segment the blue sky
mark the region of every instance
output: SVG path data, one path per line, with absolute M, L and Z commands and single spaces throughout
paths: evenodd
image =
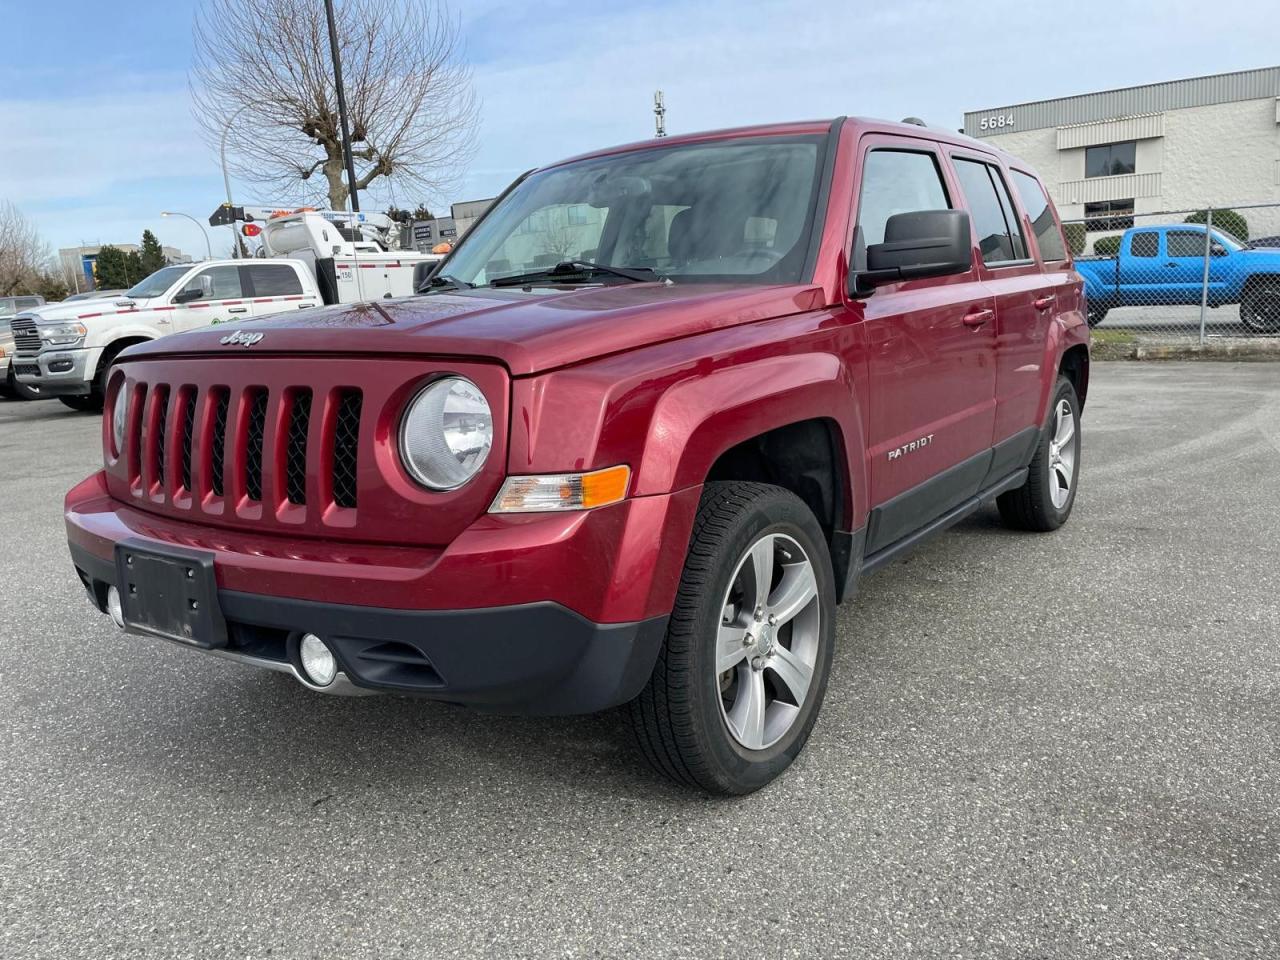
M 650 136 L 652 91 L 665 89 L 669 132 L 848 113 L 898 118 L 911 113 L 940 126 L 957 127 L 965 110 L 1115 87 L 1274 64 L 1279 61 L 1280 3 L 1273 0 L 1127 2 L 1117 0 L 1059 3 L 952 0 L 812 0 L 806 3 L 753 0 L 584 4 L 579 0 L 471 0 L 454 5 L 482 104 L 479 149 L 452 196 L 427 198 L 435 205 L 493 195 L 523 169 L 588 149 Z M 194 224 L 159 217 L 166 208 L 205 218 L 223 198 L 217 155 L 197 135 L 187 92 L 193 0 L 137 0 L 109 7 L 85 0 L 0 0 L 0 21 L 19 56 L 0 63 L 0 197 L 18 204 L 55 248 L 85 242 L 131 242 L 148 226 L 166 243 L 199 256 L 205 241 Z M 255 196 L 251 188 L 236 186 L 236 200 L 289 200 Z M 213 232 L 216 254 L 230 246 L 226 228 Z M 397 195 L 400 204 L 414 205 L 418 197 Z M 386 191 L 369 201 L 386 204 Z

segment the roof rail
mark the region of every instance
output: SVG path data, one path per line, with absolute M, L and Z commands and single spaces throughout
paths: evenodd
M 921 118 L 910 116 L 902 119 L 901 123 L 924 127 L 928 126 Z

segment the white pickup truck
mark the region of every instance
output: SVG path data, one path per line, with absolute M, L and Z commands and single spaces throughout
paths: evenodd
M 309 210 L 268 216 L 254 234 L 262 233 L 262 256 L 246 259 L 216 260 L 163 267 L 119 297 L 41 305 L 18 314 L 11 322 L 16 351 L 12 363 L 17 382 L 44 397 L 56 397 L 75 410 L 101 410 L 105 379 L 112 361 L 126 347 L 168 334 L 219 323 L 240 323 L 287 311 L 317 306 L 411 295 L 424 275 L 441 256 L 386 249 L 380 215 L 364 215 L 356 228 L 339 221 L 353 215 Z

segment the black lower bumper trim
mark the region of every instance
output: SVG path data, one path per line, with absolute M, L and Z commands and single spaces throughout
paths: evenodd
M 404 610 L 292 599 L 220 590 L 217 598 L 230 635 L 227 651 L 287 663 L 291 638 L 310 632 L 326 640 L 352 684 L 370 689 L 411 693 L 499 712 L 541 714 L 591 713 L 627 702 L 639 693 L 650 675 L 666 629 L 667 617 L 617 624 L 597 624 L 554 602 L 462 610 Z M 117 578 L 114 565 L 71 543 L 72 559 L 94 602 L 102 609 L 107 587 Z

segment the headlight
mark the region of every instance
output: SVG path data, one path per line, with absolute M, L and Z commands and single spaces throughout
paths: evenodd
M 38 328 L 41 337 L 51 345 L 62 345 L 73 344 L 84 338 L 86 331 L 85 325 L 78 323 L 42 325 Z
M 127 384 L 122 381 L 116 390 L 113 402 L 112 423 L 112 439 L 115 456 L 120 456 L 123 452 L 127 420 L 128 398 Z
M 483 466 L 493 444 L 493 427 L 490 407 L 482 391 L 469 380 L 459 377 L 446 377 L 433 382 L 417 394 L 407 407 L 400 427 L 400 449 L 405 468 L 421 484 L 433 490 L 454 490 L 469 481 Z

